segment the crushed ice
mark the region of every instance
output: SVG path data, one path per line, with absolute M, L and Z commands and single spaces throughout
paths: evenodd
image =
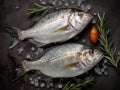
M 21 47 L 17 50 L 20 55 L 24 50 L 24 49 L 25 48 Z
M 85 11 L 86 12 L 90 10 L 91 9 L 91 5 L 87 4 L 88 5 L 81 5 L 81 10 Z
M 26 57 L 26 59 L 30 59 L 31 61 L 32 58 L 30 54 L 27 54 Z

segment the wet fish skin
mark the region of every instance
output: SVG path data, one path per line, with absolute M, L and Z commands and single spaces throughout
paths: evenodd
M 23 63 L 23 68 L 25 72 L 27 72 L 31 70 L 37 70 L 44 74 L 45 75 L 46 75 L 53 78 L 62 78 L 60 77 L 65 78 L 74 77 L 82 74 L 86 72 L 96 65 L 101 59 L 102 59 L 103 55 L 99 50 L 93 50 L 93 51 L 89 48 L 80 44 L 68 43 L 70 44 L 66 44 L 58 46 L 50 50 L 44 54 L 41 58 L 36 61 L 31 62 L 25 61 Z
M 73 37 L 79 33 L 85 28 L 92 18 L 93 17 L 89 14 L 84 12 L 73 11 L 72 9 L 64 9 L 66 10 L 61 10 L 51 13 L 47 15 L 41 19 L 31 28 L 30 29 L 18 32 L 18 36 L 20 40 L 23 40 L 27 38 L 30 38 L 30 41 L 38 46 L 38 47 L 43 46 L 50 43 L 62 42 L 68 40 Z

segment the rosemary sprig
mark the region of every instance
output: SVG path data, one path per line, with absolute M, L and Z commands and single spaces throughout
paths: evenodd
M 80 90 L 84 87 L 90 84 L 94 84 L 92 83 L 94 79 L 94 77 L 92 76 L 88 76 L 90 77 L 87 77 L 83 80 L 79 80 L 75 83 L 73 83 L 75 84 L 71 86 L 70 84 L 71 84 L 69 80 L 68 83 L 61 89 L 64 90 Z
M 35 7 L 30 9 L 28 9 L 28 13 L 26 13 L 30 16 L 34 15 L 38 15 L 42 13 L 44 13 L 50 10 L 51 9 L 55 8 L 55 6 L 51 5 L 44 6 L 39 4 L 35 3 Z
M 99 39 L 101 47 L 101 49 L 102 49 L 104 53 L 104 57 L 109 60 L 110 64 L 115 67 L 117 68 L 119 60 L 120 60 L 120 56 L 119 58 L 116 54 L 116 48 L 113 47 L 113 43 L 110 39 L 109 37 L 110 33 L 110 30 L 108 29 L 106 29 L 105 23 L 106 25 L 105 20 L 105 12 L 104 14 L 100 16 L 100 14 L 97 14 L 98 18 L 98 23 L 97 27 L 99 31 L 99 35 L 100 33 L 99 37 L 100 35 Z

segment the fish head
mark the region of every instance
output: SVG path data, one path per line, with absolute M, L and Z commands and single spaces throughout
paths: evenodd
M 96 49 L 93 50 L 89 48 L 84 48 L 83 52 L 82 52 L 80 60 L 83 62 L 81 63 L 85 65 L 84 66 L 88 68 L 88 67 L 91 68 L 99 62 L 103 57 L 103 56 L 102 52 Z
M 80 32 L 84 29 L 91 20 L 92 19 L 92 15 L 85 12 L 76 12 L 72 13 L 72 14 L 69 21 L 70 21 L 72 27 L 76 30 Z
M 85 12 L 76 12 L 76 16 L 74 17 L 76 17 L 76 21 L 80 23 L 86 23 L 90 22 L 91 18 L 92 20 L 92 15 Z

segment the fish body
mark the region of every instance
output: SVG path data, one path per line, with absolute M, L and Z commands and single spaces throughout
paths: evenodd
M 32 70 L 37 70 L 44 74 L 45 75 L 46 75 L 53 78 L 62 78 L 60 77 L 65 78 L 74 77 L 82 74 L 86 72 L 96 65 L 101 59 L 103 56 L 101 52 L 97 50 L 93 50 L 93 51 L 89 48 L 80 44 L 68 43 L 70 44 L 64 44 L 51 49 L 44 54 L 41 58 L 37 60 L 32 62 L 24 61 L 23 64 L 23 68 L 25 72 Z
M 18 32 L 18 36 L 20 40 L 23 40 L 29 38 L 31 42 L 37 45 L 38 47 L 43 46 L 50 43 L 63 42 L 70 39 L 82 31 L 87 25 L 90 21 L 92 17 L 90 14 L 84 12 L 74 11 L 71 9 L 66 9 L 62 10 L 59 10 L 51 13 L 47 15 L 38 21 L 34 26 L 27 30 L 23 30 Z

